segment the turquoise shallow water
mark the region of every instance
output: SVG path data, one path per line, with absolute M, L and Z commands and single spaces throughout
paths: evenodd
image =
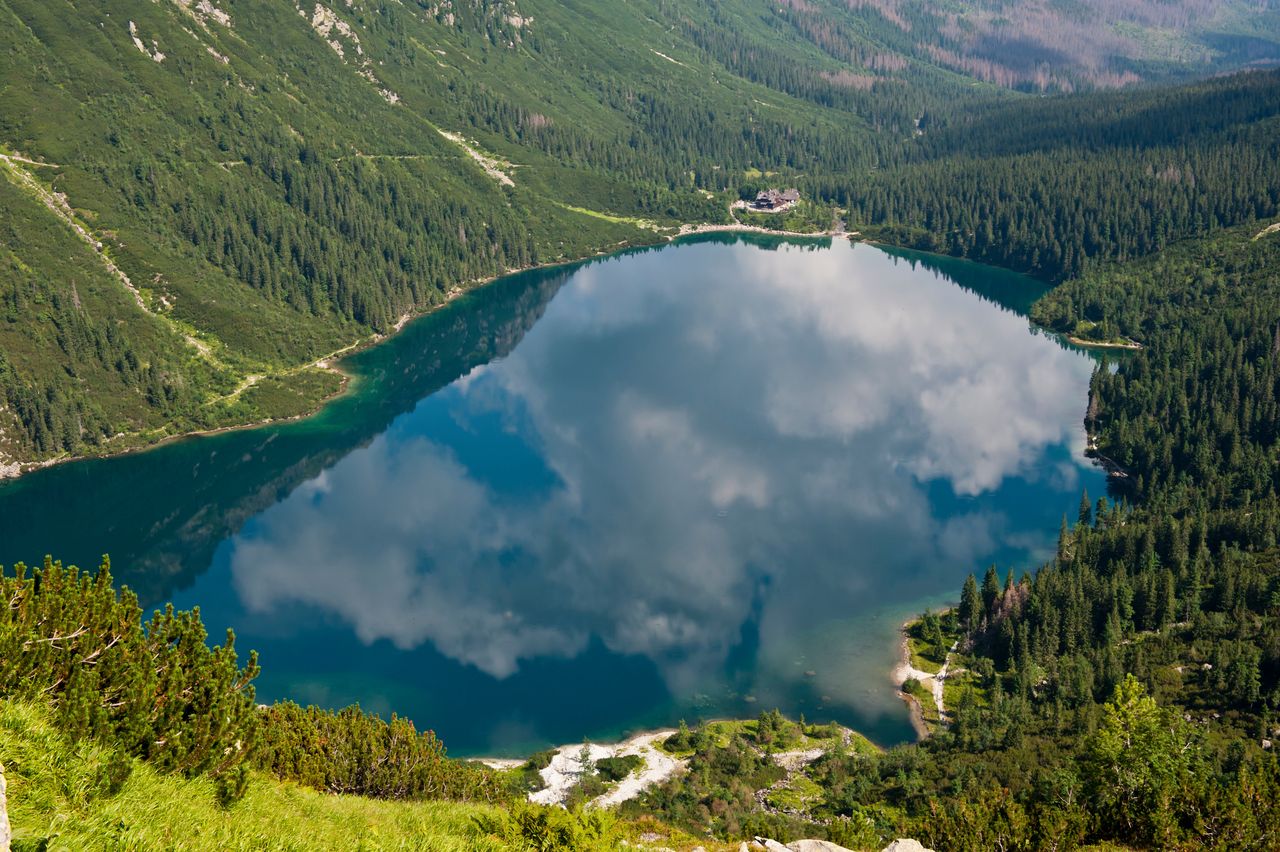
M 912 735 L 888 677 L 903 616 L 955 594 L 965 574 L 991 563 L 1030 569 L 1050 553 L 1062 514 L 1075 511 L 1082 487 L 1102 494 L 1105 479 L 1083 456 L 1082 420 L 1092 359 L 1031 328 L 1024 312 L 1043 287 L 1026 278 L 958 261 L 831 241 L 794 242 L 720 236 L 504 279 L 408 326 L 391 341 L 349 359 L 353 390 L 310 420 L 177 442 L 147 453 L 51 468 L 0 488 L 0 562 L 35 561 L 46 552 L 86 566 L 109 551 L 116 574 L 151 604 L 198 605 L 215 639 L 228 626 L 263 659 L 258 696 L 399 712 L 438 732 L 455 754 L 507 754 L 701 717 L 755 714 L 766 708 L 845 722 L 888 744 Z

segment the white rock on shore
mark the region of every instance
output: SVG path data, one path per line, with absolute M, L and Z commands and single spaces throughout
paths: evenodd
M 548 766 L 540 771 L 545 787 L 530 794 L 529 801 L 545 804 L 561 804 L 579 781 L 583 772 L 581 757 L 583 749 L 587 749 L 589 761 L 593 763 L 604 758 L 637 755 L 644 760 L 644 764 L 618 783 L 612 790 L 590 803 L 596 807 L 614 806 L 637 796 L 646 789 L 665 780 L 684 766 L 685 762 L 677 760 L 659 749 L 656 744 L 673 734 L 673 729 L 642 734 L 617 744 L 568 745 L 560 747 Z M 494 762 L 484 761 L 492 766 Z
M 642 735 L 626 742 L 615 751 L 614 756 L 620 757 L 634 754 L 640 756 L 645 762 L 643 766 L 620 781 L 614 789 L 595 800 L 592 804 L 599 807 L 613 806 L 636 797 L 646 789 L 664 781 L 684 766 L 684 762 L 677 760 L 659 749 L 656 744 L 675 733 L 669 730 Z
M 795 841 L 786 847 L 792 852 L 845 852 L 845 848 L 829 841 L 811 840 L 801 840 Z

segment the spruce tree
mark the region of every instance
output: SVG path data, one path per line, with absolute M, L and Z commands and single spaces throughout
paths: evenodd
M 977 630 L 982 618 L 982 600 L 978 595 L 978 582 L 971 572 L 968 577 L 965 577 L 964 588 L 960 592 L 960 623 L 966 633 L 972 633 Z
M 982 599 L 984 616 L 988 623 L 993 621 L 1001 595 L 1000 581 L 994 563 L 987 568 L 982 585 Z

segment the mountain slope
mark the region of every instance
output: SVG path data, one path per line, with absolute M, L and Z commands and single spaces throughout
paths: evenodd
M 1033 91 L 1075 91 L 1199 76 L 1249 66 L 1273 66 L 1280 61 L 1280 32 L 1272 0 L 1069 0 L 999 0 L 989 3 L 964 2 L 939 4 L 915 0 L 849 0 L 848 5 L 869 19 L 883 21 L 899 30 L 910 54 L 999 85 Z
M 1102 261 L 1134 259 L 1160 251 L 1175 241 L 1280 213 L 1280 72 L 1251 72 L 1182 87 L 996 104 L 966 111 L 931 129 L 902 161 L 865 176 L 833 181 L 828 193 L 848 205 L 850 221 L 871 225 L 863 232 L 890 241 L 1009 267 L 1055 281 L 1078 276 Z
M 875 198 L 887 170 L 928 155 L 934 132 L 1003 107 L 1020 110 L 1031 100 L 955 71 L 917 43 L 925 29 L 907 8 L 829 2 L 640 0 L 623 4 L 513 0 L 318 3 L 295 0 L 0 0 L 0 192 L 0 307 L 0 470 L 13 474 L 17 463 L 145 446 L 168 435 L 303 413 L 340 388 L 341 376 L 315 365 L 469 286 L 509 270 L 660 240 L 682 222 L 723 222 L 727 201 L 753 179 L 795 184 L 822 203 L 849 204 L 867 224 L 906 224 L 920 204 L 889 210 Z M 1276 16 L 1268 6 L 1254 22 L 1268 33 Z
M 393 325 L 402 315 L 440 303 L 452 289 L 523 266 L 587 255 L 607 246 L 658 239 L 646 220 L 715 220 L 725 214 L 704 194 L 747 166 L 793 167 L 838 150 L 846 163 L 866 159 L 849 119 L 728 74 L 715 74 L 695 48 L 641 8 L 606 15 L 591 4 L 522 7 L 512 4 L 295 6 L 291 3 L 88 2 L 75 4 L 6 0 L 0 6 L 4 53 L 0 121 L 6 199 L 0 296 L 11 308 L 0 330 L 1 377 L 9 422 L 0 424 L 0 462 L 146 443 L 164 434 L 283 413 L 243 390 L 258 376 L 280 375 Z M 316 376 L 310 386 L 317 395 L 333 391 L 335 380 Z M 589 217 L 573 207 L 620 215 Z

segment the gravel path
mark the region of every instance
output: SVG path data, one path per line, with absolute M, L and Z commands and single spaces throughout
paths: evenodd
M 894 684 L 900 688 L 907 679 L 914 678 L 931 690 L 939 717 L 945 719 L 944 693 L 945 681 L 949 672 L 952 657 L 959 643 L 953 643 L 941 668 L 938 673 L 930 673 L 914 667 L 910 661 L 910 652 L 909 639 L 904 635 L 902 641 L 902 653 L 899 664 L 893 671 Z
M 775 763 L 790 773 L 796 772 L 815 761 L 825 753 L 825 749 L 820 747 L 803 750 L 795 750 L 777 753 L 772 756 Z

